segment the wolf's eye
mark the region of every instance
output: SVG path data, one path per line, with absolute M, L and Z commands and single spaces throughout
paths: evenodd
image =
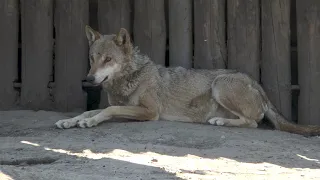
M 107 62 L 111 61 L 111 57 L 106 57 L 104 62 Z

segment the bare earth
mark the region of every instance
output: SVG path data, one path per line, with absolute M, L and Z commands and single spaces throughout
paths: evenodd
M 95 128 L 83 129 L 76 128 L 65 130 L 56 129 L 53 125 L 56 121 L 68 117 L 62 113 L 40 111 L 36 112 L 30 111 L 9 111 L 0 113 L 0 179 L 31 180 L 39 179 L 44 180 L 50 179 L 55 180 L 96 180 L 100 179 L 115 180 L 126 179 L 135 180 L 164 179 L 264 179 L 320 179 L 320 137 L 306 138 L 302 136 L 272 130 L 217 127 L 206 125 L 171 122 L 166 121 L 150 122 L 106 122 Z

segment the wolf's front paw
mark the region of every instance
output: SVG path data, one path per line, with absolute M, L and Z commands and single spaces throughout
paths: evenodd
M 219 117 L 215 117 L 215 118 L 210 119 L 208 122 L 213 125 L 222 126 L 225 124 L 224 119 Z
M 67 129 L 73 127 L 75 127 L 77 123 L 77 120 L 73 119 L 63 119 L 65 120 L 60 120 L 55 123 L 55 126 L 58 128 L 63 129 Z
M 80 127 L 83 128 L 87 128 L 95 126 L 98 124 L 96 120 L 92 118 L 89 118 L 81 120 L 76 124 Z

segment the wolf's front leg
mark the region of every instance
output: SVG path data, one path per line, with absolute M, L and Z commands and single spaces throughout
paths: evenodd
M 158 120 L 159 116 L 158 112 L 144 107 L 134 106 L 110 106 L 96 115 L 90 118 L 83 119 L 78 122 L 78 126 L 83 128 L 92 127 L 97 125 L 102 122 L 110 119 L 114 117 L 117 118 L 125 118 L 139 120 L 143 121 L 148 120 Z
M 68 119 L 66 119 L 60 120 L 55 123 L 56 127 L 60 128 L 61 129 L 65 129 L 75 127 L 80 120 L 92 117 L 96 115 L 102 111 L 101 109 L 99 110 L 97 110 L 87 111 L 75 117 Z

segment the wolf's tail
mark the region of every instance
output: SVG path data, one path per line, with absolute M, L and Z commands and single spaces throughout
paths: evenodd
M 302 135 L 307 136 L 315 136 L 320 135 L 320 126 L 312 125 L 298 125 L 290 122 L 285 119 L 278 111 L 272 103 L 268 100 L 268 107 L 269 107 L 266 113 L 265 112 L 266 117 L 270 120 L 275 127 L 275 128 L 279 130 Z

